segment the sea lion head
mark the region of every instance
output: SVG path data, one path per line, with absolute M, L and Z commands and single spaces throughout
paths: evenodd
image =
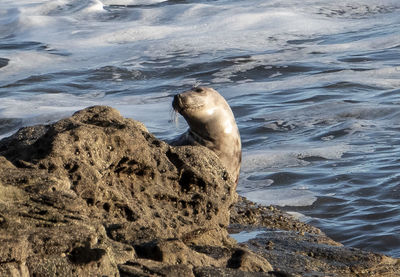
M 211 88 L 203 87 L 196 87 L 188 91 L 175 95 L 172 105 L 175 111 L 179 112 L 186 120 L 191 130 L 205 139 L 211 139 L 216 135 L 222 132 L 227 134 L 233 132 L 232 119 L 233 115 L 229 106 L 225 100 L 218 92 Z
M 172 105 L 175 111 L 179 112 L 185 119 L 189 125 L 188 138 L 184 143 L 189 144 L 194 144 L 189 140 L 194 140 L 199 144 L 205 146 L 215 152 L 220 159 L 222 163 L 228 170 L 234 179 L 238 178 L 241 160 L 241 144 L 239 131 L 232 111 L 225 99 L 214 89 L 205 87 L 194 87 L 191 90 L 175 95 Z

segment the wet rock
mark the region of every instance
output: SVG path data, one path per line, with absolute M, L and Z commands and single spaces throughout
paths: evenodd
M 293 217 L 286 213 L 281 211 L 273 206 L 266 207 L 255 203 L 248 200 L 244 197 L 239 196 L 239 201 L 235 204 L 231 210 L 231 223 L 230 228 L 231 232 L 235 232 L 235 226 L 237 226 L 240 231 L 245 226 L 250 226 L 250 230 L 259 227 L 264 227 L 273 228 L 281 230 L 290 230 L 300 232 L 306 232 L 314 234 L 321 234 L 322 232 L 317 228 L 294 219 Z M 338 243 L 332 241 L 333 245 Z
M 326 236 L 321 230 L 297 220 L 274 207 L 264 207 L 241 197 L 231 210 L 231 220 L 232 224 L 229 228 L 231 233 L 237 233 L 243 231 L 252 231 L 257 230 L 258 235 L 254 238 L 240 244 L 247 247 L 253 252 L 266 258 L 274 270 L 275 274 L 285 274 L 280 276 L 335 276 L 339 277 L 346 276 L 400 276 L 400 260 L 383 255 L 346 247 Z
M 243 271 L 266 272 L 272 271 L 273 269 L 269 262 L 265 259 L 256 255 L 250 251 L 240 248 L 235 250 L 230 258 L 227 263 L 227 267 L 237 269 L 239 269 Z
M 355 249 L 330 244 L 324 235 L 308 234 L 300 237 L 297 232 L 289 231 L 273 231 L 269 230 L 247 243 L 249 248 L 265 257 L 271 264 L 276 269 L 298 276 L 399 276 L 399 260 L 381 255 Z M 274 246 L 272 250 L 267 246 L 272 242 Z
M 53 124 L 27 127 L 0 142 L 0 276 L 286 276 L 330 272 L 332 277 L 342 274 L 373 274 L 368 276 L 393 276 L 399 269 L 398 260 L 380 255 L 345 248 L 328 238 L 316 228 L 300 222 L 275 208 L 262 207 L 237 196 L 234 182 L 228 178 L 216 155 L 204 147 L 183 146 L 173 147 L 155 137 L 139 122 L 124 118 L 114 109 L 102 105 L 85 109 Z M 228 231 L 249 230 L 262 227 L 268 232 L 253 240 L 239 245 L 228 235 Z
M 228 268 L 205 267 L 204 267 L 200 267 L 202 268 L 195 268 L 193 271 L 196 277 L 212 277 L 216 276 L 223 277 L 276 277 L 280 276 L 285 277 L 284 275 L 277 275 L 273 273 L 275 272 L 248 272 L 240 271 Z

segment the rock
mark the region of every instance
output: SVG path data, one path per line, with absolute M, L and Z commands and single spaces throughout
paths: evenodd
M 245 272 L 232 269 L 228 268 L 205 267 L 204 267 L 200 267 L 202 268 L 196 268 L 193 270 L 196 277 L 216 277 L 214 276 L 223 277 L 288 277 L 290 276 L 279 275 L 272 273 L 274 272 L 269 273 L 263 272 Z
M 220 244 L 223 237 L 207 237 L 208 233 L 224 232 L 221 228 L 229 223 L 229 207 L 236 199 L 235 191 L 231 189 L 232 185 L 224 180 L 222 169 L 212 152 L 205 156 L 203 149 L 188 147 L 172 148 L 150 135 L 142 124 L 121 117 L 116 110 L 103 107 L 93 107 L 77 113 L 70 118 L 62 120 L 50 126 L 40 126 L 24 128 L 12 137 L 3 141 L 0 152 L 17 167 L 48 174 L 47 178 L 53 177 L 54 182 L 50 186 L 47 179 L 47 188 L 40 187 L 41 193 L 34 196 L 41 198 L 48 197 L 47 202 L 53 201 L 52 206 L 65 202 L 54 194 L 66 193 L 75 199 L 86 201 L 85 216 L 103 221 L 107 231 L 113 238 L 127 243 L 150 237 L 164 238 L 177 237 L 187 240 L 208 240 L 213 239 L 216 244 Z M 129 228 L 130 237 L 122 232 Z M 140 226 L 139 230 L 132 232 L 132 228 Z M 24 170 L 28 175 L 30 170 Z M 38 186 L 32 185 L 31 189 Z M 121 238 L 117 239 L 117 233 Z
M 268 260 L 277 276 L 335 276 L 339 277 L 350 276 L 400 276 L 400 260 L 383 255 L 346 247 L 328 237 L 320 230 L 297 220 L 276 208 L 266 207 L 256 204 L 240 196 L 239 200 L 231 210 L 231 220 L 232 224 L 229 228 L 230 232 L 236 233 L 242 231 L 258 230 L 260 234 L 256 237 L 240 245 L 248 247 L 252 251 Z
M 267 260 L 263 258 L 258 256 L 250 251 L 241 248 L 237 248 L 233 253 L 230 259 L 228 260 L 227 267 L 232 268 L 239 269 L 243 271 L 247 271 L 252 272 L 250 271 L 261 272 L 268 272 L 274 270 L 270 264 Z
M 0 141 L 0 276 L 253 276 L 304 276 L 327 272 L 333 276 L 353 273 L 362 276 L 396 276 L 399 269 L 399 260 L 380 255 L 346 248 L 328 238 L 318 229 L 298 221 L 275 208 L 270 209 L 255 204 L 237 196 L 234 183 L 214 153 L 204 147 L 190 146 L 173 147 L 151 135 L 142 123 L 124 118 L 114 109 L 97 105 L 80 111 L 72 116 L 49 125 L 40 125 L 23 128 L 13 135 Z M 229 236 L 228 231 L 250 230 L 255 228 L 264 228 L 264 234 L 246 243 L 238 244 Z
M 257 227 L 264 227 L 273 228 L 281 230 L 288 230 L 300 232 L 306 232 L 314 234 L 322 234 L 321 230 L 315 227 L 294 219 L 293 217 L 272 206 L 266 207 L 262 206 L 250 201 L 243 197 L 239 196 L 239 201 L 235 204 L 231 210 L 231 223 L 230 228 L 231 232 L 235 232 L 235 226 L 238 226 L 239 230 L 244 226 L 251 226 L 251 230 Z M 338 242 L 331 241 L 333 244 L 338 245 Z
M 214 153 L 205 148 L 192 146 L 172 147 L 150 134 L 142 123 L 123 118 L 116 110 L 108 107 L 96 106 L 77 112 L 72 116 L 50 125 L 42 125 L 23 128 L 12 136 L 0 141 L 0 235 L 1 253 L 0 271 L 16 276 L 25 274 L 47 276 L 61 274 L 65 276 L 84 275 L 101 275 L 116 276 L 133 270 L 148 274 L 153 271 L 161 275 L 171 272 L 182 272 L 194 267 L 209 266 L 225 266 L 231 254 L 230 248 L 236 243 L 229 236 L 226 228 L 230 220 L 229 209 L 237 199 L 234 182 L 230 179 Z M 223 256 L 218 257 L 197 252 L 195 246 L 211 246 L 217 249 L 228 249 Z
M 307 234 L 304 236 L 299 236 L 296 232 L 288 231 L 277 232 L 275 231 L 266 231 L 266 232 L 250 242 L 249 243 L 249 248 L 257 253 L 262 251 L 262 255 L 269 261 L 274 268 L 294 275 L 303 276 L 399 276 L 399 261 L 396 259 L 356 249 L 342 247 L 324 243 L 324 236 L 312 234 Z M 273 250 L 265 251 L 267 245 L 273 241 L 274 246 Z

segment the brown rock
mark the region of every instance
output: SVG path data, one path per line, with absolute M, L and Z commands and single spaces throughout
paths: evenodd
M 71 117 L 46 126 L 42 125 L 24 128 L 0 142 L 0 237 L 1 251 L 0 272 L 7 272 L 12 275 L 28 273 L 32 275 L 48 276 L 60 274 L 67 276 L 100 274 L 114 276 L 133 270 L 135 263 L 148 267 L 148 272 L 140 266 L 135 269 L 147 273 L 152 272 L 162 275 L 170 272 L 186 271 L 188 267 L 174 267 L 175 265 L 196 266 L 225 266 L 231 252 L 218 258 L 193 250 L 195 246 L 206 245 L 224 249 L 234 244 L 225 227 L 229 224 L 229 208 L 236 200 L 235 184 L 230 179 L 214 153 L 205 148 L 188 146 L 172 147 L 150 134 L 143 124 L 123 117 L 113 108 L 97 106 L 77 112 Z
M 298 221 L 275 208 L 261 207 L 241 197 L 237 203 L 235 183 L 231 180 L 215 154 L 204 147 L 183 146 L 173 147 L 151 135 L 142 123 L 122 117 L 115 109 L 98 106 L 85 109 L 53 124 L 27 127 L 0 142 L 0 276 L 251 276 L 325 276 L 325 271 L 332 276 L 395 276 L 400 269 L 399 260 L 380 255 L 346 248 L 328 238 L 318 229 Z M 239 245 L 228 236 L 227 228 L 231 231 L 250 230 L 261 227 L 267 232 L 259 237 Z
M 257 230 L 260 235 L 242 244 L 246 246 L 255 253 L 266 258 L 278 276 L 334 276 L 338 277 L 347 276 L 391 276 L 396 277 L 400 276 L 400 260 L 383 255 L 352 248 L 347 248 L 331 239 L 318 229 L 295 219 L 276 208 L 269 208 L 258 205 L 241 197 L 239 202 L 232 208 L 230 231 L 236 233 L 242 231 L 250 231 Z M 254 225 L 247 224 L 250 219 Z
M 242 248 L 237 248 L 233 253 L 233 254 L 229 260 L 227 266 L 231 268 L 239 269 L 243 271 L 254 272 L 268 272 L 274 270 L 270 264 L 267 260 L 263 258 L 258 256 L 250 251 L 246 250 Z

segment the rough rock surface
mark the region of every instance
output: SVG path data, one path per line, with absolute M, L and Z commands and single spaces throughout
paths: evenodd
M 231 225 L 229 229 L 232 233 L 257 230 L 259 234 L 242 245 L 266 258 L 270 263 L 276 272 L 293 276 L 341 276 L 364 276 L 395 277 L 400 276 L 400 260 L 383 255 L 346 247 L 328 237 L 319 229 L 294 219 L 289 215 L 271 206 L 264 207 L 239 196 L 239 200 L 231 210 Z
M 23 128 L 12 136 L 0 141 L 0 276 L 297 276 L 348 276 L 395 276 L 400 268 L 398 260 L 376 254 L 345 248 L 325 236 L 317 229 L 296 220 L 274 208 L 258 206 L 236 195 L 234 184 L 214 153 L 205 148 L 188 146 L 172 147 L 150 134 L 142 123 L 123 118 L 115 109 L 102 106 L 88 108 L 56 123 Z M 228 235 L 228 231 L 250 230 L 263 227 L 266 232 L 255 239 L 239 245 Z

